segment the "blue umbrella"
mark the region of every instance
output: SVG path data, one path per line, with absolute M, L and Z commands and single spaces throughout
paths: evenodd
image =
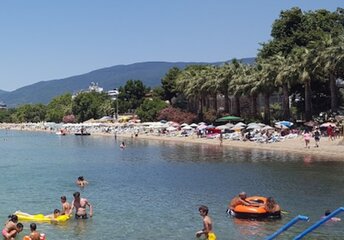
M 282 121 L 275 123 L 278 124 L 283 125 L 289 128 L 290 127 L 294 124 L 293 123 L 288 121 Z

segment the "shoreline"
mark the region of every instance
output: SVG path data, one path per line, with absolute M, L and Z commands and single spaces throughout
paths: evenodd
M 218 138 L 213 139 L 203 138 L 198 138 L 194 135 L 186 137 L 178 136 L 170 136 L 166 135 L 160 136 L 144 133 L 139 133 L 137 137 L 133 136 L 133 131 L 129 131 L 116 134 L 118 138 L 152 140 L 158 142 L 185 143 L 214 145 L 219 147 L 229 147 L 246 150 L 257 150 L 282 152 L 286 153 L 295 154 L 306 157 L 311 161 L 313 161 L 312 157 L 316 158 L 316 161 L 344 161 L 344 144 L 343 146 L 344 138 L 342 137 L 337 138 L 331 142 L 327 137 L 321 137 L 320 143 L 318 148 L 314 147 L 314 139 L 311 139 L 310 148 L 305 148 L 305 144 L 302 136 L 297 136 L 296 138 L 286 139 L 280 142 L 268 143 L 260 143 L 248 141 L 239 141 L 224 139 L 221 146 Z M 16 131 L 43 132 L 54 134 L 56 133 L 56 129 L 52 129 L 36 124 L 8 124 L 0 123 L 0 129 L 9 131 L 14 130 Z M 112 132 L 108 133 L 102 128 L 90 129 L 91 136 L 114 137 L 115 133 Z M 71 130 L 67 135 L 74 134 Z
M 309 149 L 304 147 L 304 142 L 303 137 L 299 136 L 294 139 L 285 139 L 284 141 L 272 143 L 258 143 L 246 141 L 246 142 L 241 141 L 223 140 L 222 147 L 230 147 L 238 149 L 247 150 L 256 150 L 281 152 L 293 154 L 297 154 L 301 156 L 308 157 L 313 157 L 317 158 L 316 162 L 317 161 L 344 161 L 344 145 L 339 145 L 339 143 L 343 138 L 338 138 L 333 141 L 329 141 L 327 137 L 322 137 L 319 144 L 321 146 L 317 148 L 315 147 L 313 138 Z M 162 142 L 182 143 L 203 144 L 212 145 L 221 147 L 219 139 L 211 139 L 192 137 L 159 136 L 155 136 L 142 134 L 137 137 L 131 137 L 131 134 L 119 134 L 118 137 L 122 137 L 126 139 L 134 139 L 152 140 Z M 311 161 L 314 159 L 311 158 L 307 161 Z M 322 160 L 317 160 L 320 158 Z

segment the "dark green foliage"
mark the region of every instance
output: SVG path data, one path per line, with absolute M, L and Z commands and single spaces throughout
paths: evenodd
M 176 97 L 177 90 L 176 89 L 176 80 L 181 72 L 181 71 L 179 68 L 175 67 L 172 68 L 171 68 L 161 81 L 162 87 L 162 88 L 164 91 L 163 98 L 164 100 L 168 100 L 171 103 L 172 98 Z
M 128 112 L 132 112 L 141 105 L 144 99 L 145 95 L 145 94 L 149 92 L 149 88 L 148 88 L 144 85 L 142 81 L 138 80 L 128 80 L 124 86 L 119 88 L 119 97 L 118 95 L 119 102 L 119 112 L 123 113 Z
M 36 123 L 38 122 L 45 121 L 46 109 L 47 109 L 45 105 L 41 104 L 29 105 L 31 104 L 26 104 L 17 108 L 15 113 L 13 114 L 12 115 L 12 120 L 15 122 L 32 122 Z
M 82 122 L 88 120 L 92 118 L 94 119 L 98 119 L 105 115 L 104 110 L 105 109 L 101 107 L 107 99 L 108 100 L 109 100 L 109 96 L 105 93 L 89 92 L 88 93 L 84 92 L 86 93 L 81 93 L 76 96 L 73 100 L 72 105 L 72 113 L 75 115 L 77 122 Z
M 47 109 L 46 120 L 49 121 L 53 122 L 57 122 L 57 123 L 62 121 L 63 117 L 72 113 L 72 96 L 70 93 L 66 93 L 66 94 L 56 97 L 47 105 Z
M 143 103 L 141 105 L 136 111 L 136 113 L 142 122 L 156 121 L 157 119 L 157 115 L 160 111 L 168 106 L 168 104 L 163 101 L 159 99 L 145 99 Z

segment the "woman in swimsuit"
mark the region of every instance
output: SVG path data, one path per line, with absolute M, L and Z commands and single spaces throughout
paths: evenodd
M 23 228 L 21 222 L 20 224 L 18 223 L 17 225 L 18 219 L 17 215 L 11 215 L 10 214 L 9 219 L 6 223 L 5 226 L 2 231 L 2 236 L 3 234 L 4 239 L 9 240 L 14 239 L 14 238 L 18 232 L 21 232 Z

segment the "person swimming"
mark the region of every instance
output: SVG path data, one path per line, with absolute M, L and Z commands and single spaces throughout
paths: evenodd
M 123 149 L 127 146 L 125 144 L 123 141 L 120 145 L 120 148 Z
M 338 222 L 341 221 L 341 218 L 335 217 L 333 217 L 328 220 L 329 221 L 334 222 Z M 332 213 L 331 212 L 328 208 L 325 212 L 325 213 L 324 217 L 323 215 L 322 218 L 325 218 Z
M 80 186 L 81 187 L 83 187 L 87 185 L 88 183 L 89 182 L 85 180 L 83 176 L 79 176 L 77 180 L 76 179 L 76 184 Z

